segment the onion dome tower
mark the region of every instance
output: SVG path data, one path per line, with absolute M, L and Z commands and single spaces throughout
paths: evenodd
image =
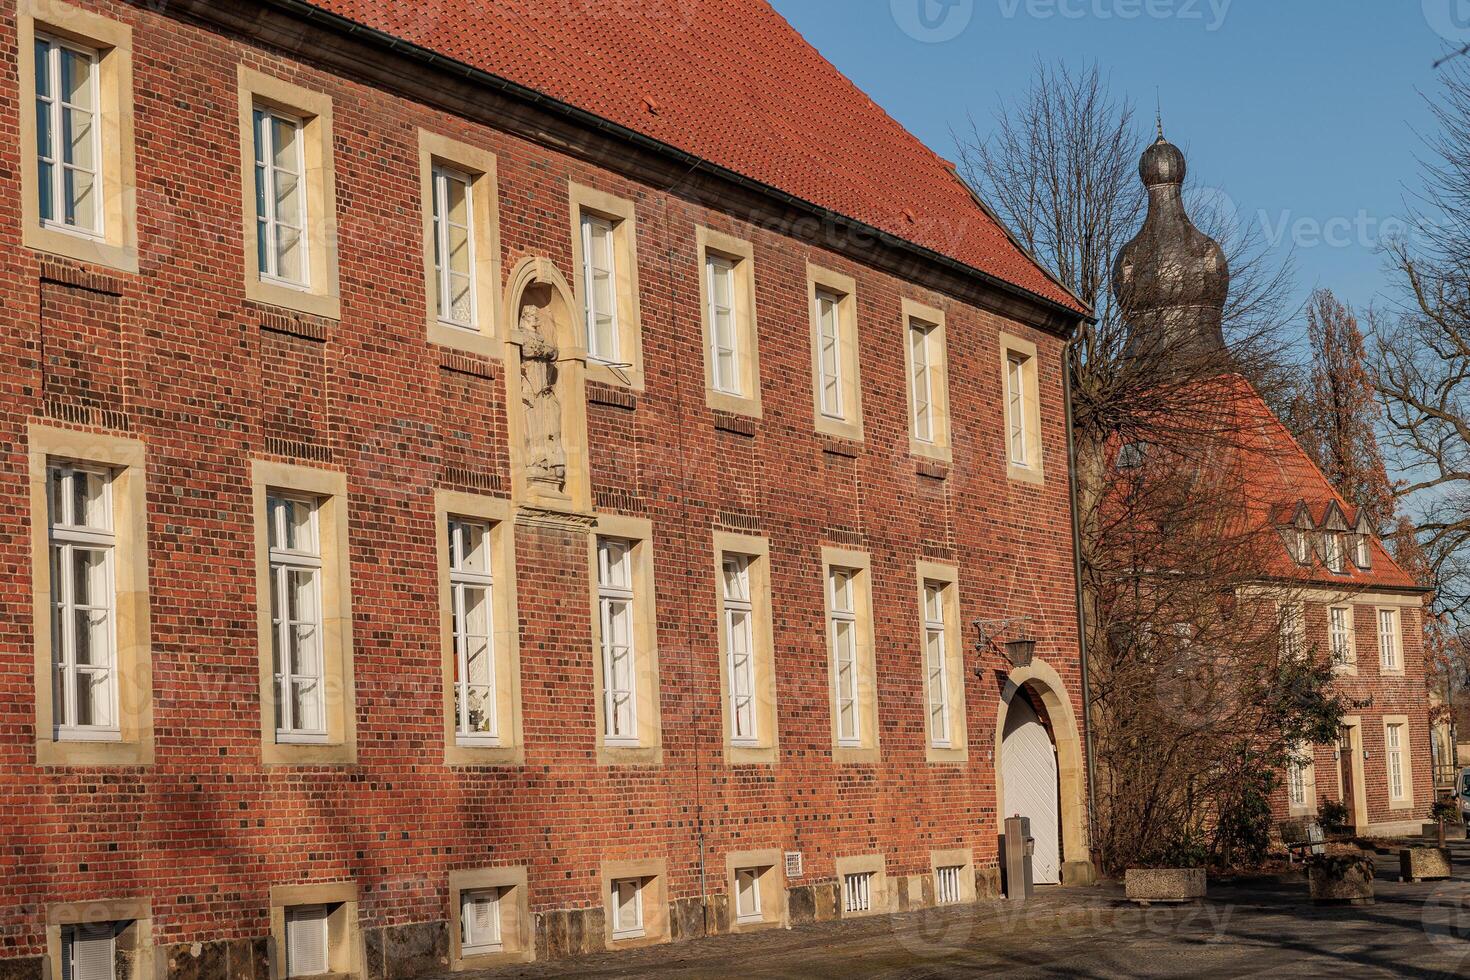
M 1160 123 L 1158 140 L 1146 149 L 1140 161 L 1140 175 L 1149 196 L 1146 220 L 1138 235 L 1118 252 L 1113 273 L 1113 289 L 1129 331 L 1127 350 L 1133 356 L 1167 357 L 1171 359 L 1224 358 L 1222 319 L 1230 284 L 1228 261 L 1220 244 L 1197 229 L 1186 212 L 1182 192 L 1187 167 L 1183 152 L 1165 139 Z

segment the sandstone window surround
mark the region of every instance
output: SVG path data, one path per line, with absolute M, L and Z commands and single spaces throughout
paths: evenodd
M 941 310 L 906 299 L 902 301 L 903 342 L 909 404 L 911 453 L 948 463 L 952 457 L 951 445 L 947 355 L 946 315 Z
M 1039 387 L 1039 360 L 1036 345 L 1015 335 L 1001 334 L 1000 341 L 1004 389 L 1007 474 L 1011 480 L 1038 484 L 1044 482 Z
M 569 181 L 575 299 L 582 318 L 582 335 L 588 356 L 587 373 L 592 381 L 639 390 L 644 388 L 636 213 L 634 202 Z
M 355 701 L 353 675 L 351 588 L 348 543 L 348 499 L 345 473 L 254 459 L 251 464 L 257 559 L 257 591 L 262 757 L 265 764 L 312 765 L 350 764 L 356 761 Z
M 1333 605 L 1328 608 L 1329 644 L 1331 660 L 1336 673 L 1351 676 L 1357 674 L 1357 659 L 1354 610 L 1352 604 Z
M 759 418 L 762 414 L 753 250 L 750 243 L 702 226 L 696 229 L 702 322 L 704 326 L 704 342 L 707 406 L 712 409 Z
M 879 747 L 870 558 L 866 553 L 827 547 L 821 549 L 832 717 L 833 758 L 840 763 L 874 763 L 878 761 Z
M 602 862 L 600 873 L 605 914 L 605 942 L 609 950 L 622 950 L 670 942 L 667 890 L 667 867 L 664 858 L 643 860 L 611 860 Z
M 534 959 L 534 922 L 529 911 L 527 870 L 524 866 L 451 871 L 449 875 L 450 943 L 450 965 L 453 970 L 479 970 L 507 964 L 529 962 Z
M 968 848 L 930 850 L 930 865 L 935 887 L 935 905 L 972 903 L 976 901 L 975 876 L 973 854 Z
M 45 929 L 48 972 L 51 977 L 75 980 L 113 980 L 120 977 L 146 977 L 154 974 L 151 903 L 148 898 L 121 898 L 59 903 L 47 907 Z
M 832 436 L 859 441 L 863 439 L 863 428 L 856 284 L 854 278 L 809 263 L 807 267 L 808 304 L 811 314 L 812 367 L 814 399 L 814 423 L 817 431 Z
M 270 959 L 271 980 L 326 974 L 349 976 L 361 974 L 361 941 L 358 917 L 358 897 L 356 883 L 347 881 L 271 887 L 269 897 L 270 934 L 276 953 Z
M 1414 798 L 1411 761 L 1413 757 L 1410 744 L 1408 715 L 1385 715 L 1383 719 L 1384 733 L 1384 764 L 1389 808 L 1395 810 L 1411 809 L 1414 805 Z
M 1381 608 L 1377 608 L 1378 642 L 1380 658 L 1380 673 L 1387 675 L 1402 675 L 1404 671 L 1402 652 L 1401 623 L 1399 608 Z
M 487 357 L 501 358 L 501 270 L 497 157 L 491 152 L 420 128 L 418 138 L 427 338 L 431 343 Z
M 723 742 L 727 765 L 774 765 L 778 757 L 778 725 L 772 620 L 770 556 L 768 540 L 762 537 L 716 532 L 713 537 L 718 642 L 720 665 Z
M 1288 809 L 1291 816 L 1313 816 L 1317 811 L 1315 773 L 1315 766 L 1311 746 L 1297 746 L 1293 751 L 1295 756 L 1288 764 L 1287 780 L 1288 796 Z
M 600 765 L 659 765 L 662 760 L 661 713 L 652 526 L 648 520 L 601 514 L 589 543 L 592 630 L 598 735 L 597 757 Z
M 17 65 L 23 110 L 19 114 L 23 243 L 26 247 L 125 272 L 138 272 L 137 193 L 133 120 L 133 40 L 130 26 L 57 0 L 20 0 L 17 9 Z
M 952 565 L 920 561 L 916 565 L 921 626 L 920 644 L 924 677 L 928 740 L 925 759 L 932 763 L 962 763 L 968 760 L 968 742 L 962 636 L 958 597 L 958 570 Z
M 442 660 L 445 763 L 451 765 L 520 765 L 525 759 L 521 708 L 513 515 L 509 501 L 501 498 L 436 489 L 434 503 Z
M 726 885 L 729 896 L 728 928 L 731 933 L 749 932 L 784 927 L 788 921 L 782 851 L 773 849 L 732 852 L 726 855 Z
M 333 138 L 333 109 L 330 97 L 241 66 L 237 70 L 245 288 L 246 299 L 330 319 L 341 319 Z
M 841 918 L 855 918 L 892 912 L 893 901 L 886 872 L 886 860 L 883 854 L 866 854 L 836 858 L 835 871 L 839 887 L 839 909 Z
M 36 760 L 40 765 L 146 765 L 154 761 L 146 497 L 146 449 L 140 441 L 34 424 L 27 429 L 32 523 L 32 591 L 35 657 Z

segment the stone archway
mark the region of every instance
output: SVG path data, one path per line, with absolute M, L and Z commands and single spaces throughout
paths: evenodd
M 1062 856 L 1061 879 L 1064 884 L 1089 883 L 1094 877 L 1087 836 L 1085 755 L 1070 696 L 1055 669 L 1038 658 L 1028 666 L 1014 669 L 1005 679 L 997 713 L 993 755 L 995 770 L 998 823 L 1007 816 L 1002 753 L 1008 717 L 1017 698 L 1034 701 L 1044 715 L 1055 744 L 1059 798 L 1059 825 Z

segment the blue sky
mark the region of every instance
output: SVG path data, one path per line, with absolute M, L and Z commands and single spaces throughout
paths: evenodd
M 1115 90 L 1131 97 L 1151 120 L 1157 85 L 1169 137 L 1185 149 L 1199 184 L 1219 189 L 1235 204 L 1241 220 L 1262 224 L 1281 249 L 1295 254 L 1301 297 L 1321 285 L 1356 305 L 1366 305 L 1390 288 L 1376 245 L 1383 227 L 1403 215 L 1405 198 L 1417 185 L 1418 136 L 1431 125 L 1419 92 L 1432 92 L 1438 82 L 1431 65 L 1455 36 L 1470 42 L 1470 0 L 772 0 L 777 9 L 823 53 L 883 107 L 944 157 L 956 158 L 951 129 L 965 128 L 969 113 L 987 128 L 997 106 L 1023 91 L 1038 57 L 1080 66 L 1096 59 L 1111 77 Z

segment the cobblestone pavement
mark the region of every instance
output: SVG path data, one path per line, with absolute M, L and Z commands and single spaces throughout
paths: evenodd
M 998 902 L 853 921 L 806 924 L 790 930 L 705 939 L 670 946 L 517 967 L 475 975 L 476 980 L 502 977 L 689 978 L 936 978 L 994 974 L 1014 978 L 1096 978 L 1170 977 L 1209 978 L 1276 977 L 1470 977 L 1470 845 L 1455 844 L 1456 878 L 1449 882 L 1414 884 L 1398 881 L 1397 854 L 1378 856 L 1377 903 L 1367 908 L 1313 908 L 1303 878 L 1211 882 L 1209 900 L 1200 906 L 1136 908 L 1123 902 L 1119 885 L 1047 890 L 1022 908 Z

